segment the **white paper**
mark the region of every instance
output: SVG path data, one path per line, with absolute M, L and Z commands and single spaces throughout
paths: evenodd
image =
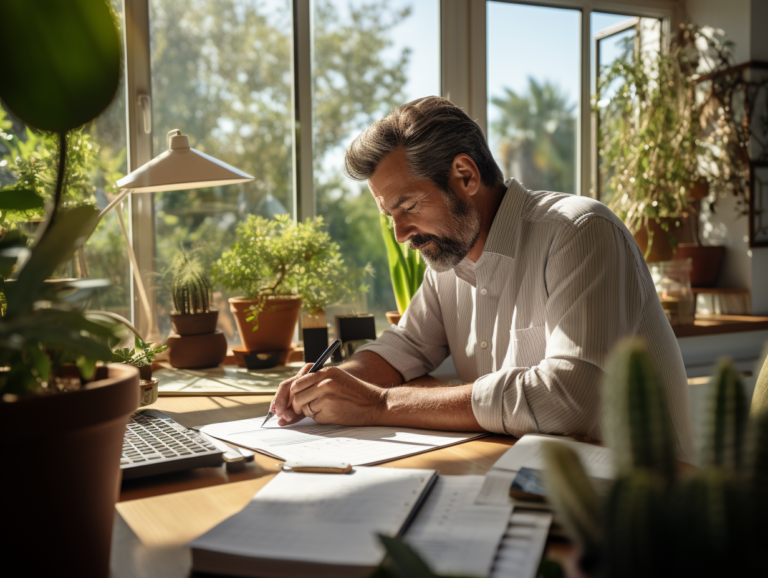
M 405 536 L 405 540 L 419 552 L 435 573 L 449 575 L 489 576 L 499 544 L 509 523 L 512 506 L 498 506 L 478 505 L 474 503 L 479 490 L 483 483 L 484 476 L 441 476 Z
M 258 558 L 360 566 L 377 566 L 383 558 L 384 551 L 375 534 L 397 536 L 435 471 L 386 468 L 357 468 L 351 473 L 342 475 L 281 472 L 254 496 L 246 508 L 189 544 L 193 548 Z
M 512 483 L 517 473 L 504 470 L 496 470 L 492 469 L 486 475 L 482 486 L 477 497 L 476 503 L 490 505 L 490 504 L 505 505 L 512 503 L 509 492 Z
M 572 448 L 579 456 L 587 474 L 594 478 L 613 479 L 613 472 L 610 449 L 594 445 L 578 442 L 569 438 L 565 438 L 554 436 L 526 435 L 520 438 L 491 468 L 517 472 L 522 467 L 544 470 L 545 466 L 542 449 L 545 442 L 549 442 L 565 444 Z
M 462 433 L 378 426 L 364 427 L 352 427 L 336 425 L 321 425 L 308 418 L 290 426 L 279 427 L 275 417 L 262 429 L 263 416 L 256 418 L 203 426 L 200 430 L 209 435 L 283 460 L 326 459 L 330 462 L 343 461 L 356 465 L 371 465 L 459 443 L 487 435 L 480 433 Z
M 544 550 L 552 519 L 552 514 L 543 512 L 522 512 L 515 510 L 512 514 L 509 524 L 499 547 L 491 574 L 491 578 L 536 578 L 538 569 Z

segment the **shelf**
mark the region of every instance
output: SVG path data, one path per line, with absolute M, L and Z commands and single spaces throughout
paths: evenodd
M 768 317 L 739 315 L 729 315 L 697 314 L 695 318 L 694 324 L 673 326 L 674 333 L 679 338 L 693 337 L 711 335 L 726 334 L 768 330 Z

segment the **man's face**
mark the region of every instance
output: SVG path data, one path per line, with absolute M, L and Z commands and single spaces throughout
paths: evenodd
M 462 199 L 452 191 L 444 193 L 429 179 L 415 179 L 411 176 L 404 151 L 398 149 L 384 158 L 368 181 L 369 187 L 382 213 L 392 216 L 396 238 L 400 242 L 410 241 L 410 249 L 418 249 L 426 262 L 433 270 L 440 272 L 454 268 L 469 252 L 479 237 L 481 220 L 480 214 L 471 202 Z

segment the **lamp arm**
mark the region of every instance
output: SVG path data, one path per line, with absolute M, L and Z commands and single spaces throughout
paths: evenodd
M 100 220 L 106 216 L 112 209 L 119 205 L 122 201 L 132 190 L 130 189 L 123 189 L 105 208 L 100 214 L 99 217 Z

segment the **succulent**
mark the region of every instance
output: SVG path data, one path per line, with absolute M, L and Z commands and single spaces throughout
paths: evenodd
M 172 296 L 174 307 L 177 313 L 185 315 L 210 312 L 211 304 L 211 290 L 209 281 L 204 274 L 202 266 L 196 261 L 190 260 L 186 253 L 182 253 L 177 259 L 174 269 L 174 275 L 172 285 Z
M 674 450 L 675 442 L 663 389 L 652 363 L 642 343 L 635 341 L 621 342 L 609 360 L 603 384 L 603 406 L 605 430 L 617 476 L 601 505 L 574 451 L 552 443 L 545 449 L 546 479 L 553 508 L 582 553 L 581 568 L 586 574 L 603 578 L 643 576 L 695 576 L 758 575 L 763 571 L 758 561 L 768 506 L 768 411 L 749 418 L 749 405 L 742 383 L 729 360 L 721 360 L 710 384 L 709 398 L 701 425 L 702 468 L 682 474 L 677 473 Z

